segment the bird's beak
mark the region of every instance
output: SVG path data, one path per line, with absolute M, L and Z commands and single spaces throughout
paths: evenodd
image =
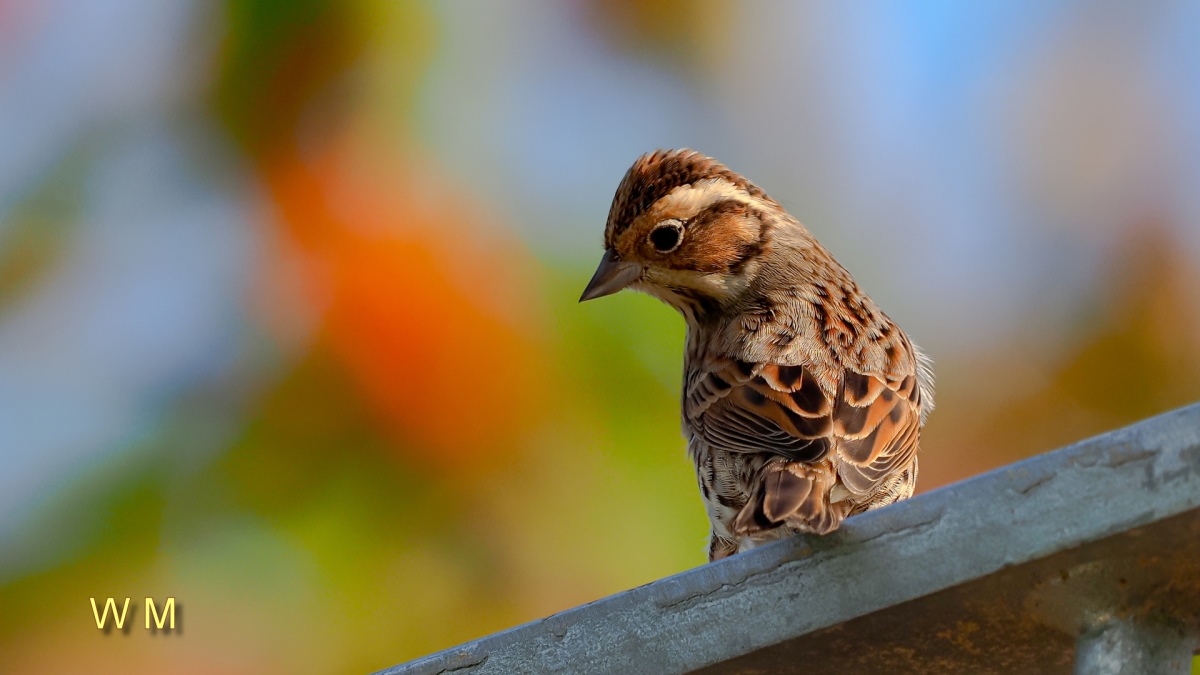
M 580 297 L 581 302 L 613 294 L 629 286 L 641 277 L 643 270 L 641 264 L 630 262 L 619 261 L 611 249 L 606 251 L 592 278 Z

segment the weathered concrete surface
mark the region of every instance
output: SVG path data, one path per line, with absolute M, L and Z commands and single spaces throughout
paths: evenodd
M 825 537 L 803 536 L 779 542 L 393 668 L 385 674 L 488 673 L 838 673 L 1072 673 L 1076 640 L 1118 626 L 1145 627 L 1121 635 L 1154 634 L 1156 654 L 1181 654 L 1194 649 L 1200 617 L 1200 405 L 1195 405 L 851 519 L 837 532 Z

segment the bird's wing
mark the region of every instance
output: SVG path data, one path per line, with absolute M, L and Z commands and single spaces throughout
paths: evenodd
M 838 471 L 844 485 L 853 493 L 867 494 L 895 470 L 902 470 L 914 457 L 920 425 L 920 392 L 913 372 L 896 378 L 845 371 L 833 375 L 827 387 L 822 386 L 816 370 L 808 366 L 753 363 L 724 358 L 690 374 L 683 408 L 688 422 L 706 442 L 731 452 L 769 452 L 797 462 L 815 463 L 836 450 Z
M 841 460 L 838 464 L 838 473 L 843 485 L 853 493 L 868 494 L 889 477 L 909 466 L 915 457 L 921 423 L 921 391 L 914 372 L 895 379 L 846 371 L 844 375 L 839 397 L 833 413 L 833 433 L 838 438 L 837 451 Z
M 797 461 L 814 462 L 825 456 L 831 448 L 832 418 L 833 404 L 805 366 L 782 366 L 750 363 L 732 358 L 708 363 L 704 370 L 694 373 L 685 396 L 684 409 L 687 419 L 705 440 L 714 446 L 735 452 L 770 452 Z

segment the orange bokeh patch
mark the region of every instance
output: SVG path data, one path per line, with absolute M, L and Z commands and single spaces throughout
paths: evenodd
M 400 449 L 449 466 L 506 452 L 532 420 L 545 366 L 535 335 L 535 292 L 529 273 L 535 262 L 507 232 L 481 227 L 466 204 L 471 200 L 443 186 L 431 186 L 428 177 L 416 182 L 402 170 L 347 171 L 358 163 L 338 148 L 314 162 L 291 158 L 270 163 L 265 172 L 291 256 L 302 257 L 284 264 L 301 272 L 303 289 L 322 299 L 321 341 L 335 352 L 365 396 L 399 438 Z

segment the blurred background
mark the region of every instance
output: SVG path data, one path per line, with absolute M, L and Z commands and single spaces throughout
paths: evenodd
M 660 147 L 695 147 L 750 177 L 802 219 L 936 362 L 939 404 L 923 440 L 922 492 L 1200 399 L 1200 2 L 803 3 L 582 0 L 564 2 L 4 0 L 0 2 L 0 672 L 328 673 L 372 671 L 702 564 L 708 529 L 677 421 L 684 324 L 669 308 L 632 293 L 578 306 L 576 300 L 599 258 L 606 211 L 622 174 L 639 154 Z M 128 636 L 97 632 L 87 598 L 115 596 L 138 605 Z M 181 632 L 155 635 L 142 629 L 142 598 L 176 597 Z

